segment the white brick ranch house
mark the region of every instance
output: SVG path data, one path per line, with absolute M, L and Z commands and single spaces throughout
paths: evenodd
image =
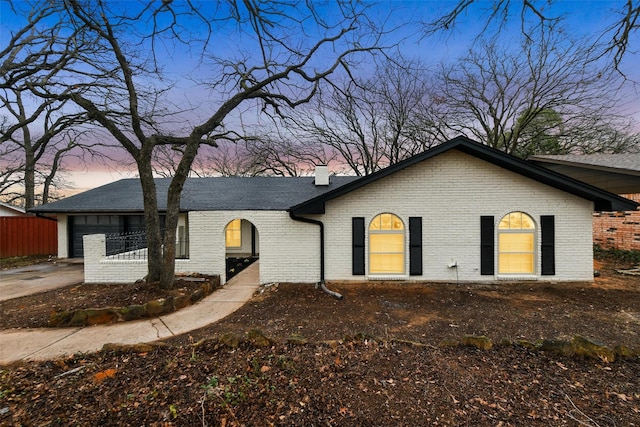
M 183 256 L 176 260 L 176 271 L 218 274 L 225 280 L 225 258 L 237 254 L 259 256 L 260 283 L 279 282 L 321 283 L 335 281 L 389 280 L 494 282 L 499 280 L 588 281 L 593 279 L 592 238 L 592 211 L 636 210 L 637 203 L 466 139 L 462 136 L 366 177 L 330 177 L 322 167 L 316 177 L 195 178 L 187 180 L 182 197 L 179 236 L 188 236 L 188 245 L 179 249 Z M 37 214 L 57 214 L 59 230 L 59 257 L 84 255 L 86 282 L 131 282 L 146 275 L 146 260 L 117 258 L 105 255 L 105 233 L 128 231 L 141 227 L 142 197 L 138 180 L 126 179 L 33 209 Z M 159 207 L 162 213 L 168 179 L 157 179 Z

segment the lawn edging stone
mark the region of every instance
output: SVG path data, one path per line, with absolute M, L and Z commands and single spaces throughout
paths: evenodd
M 51 314 L 48 323 L 49 327 L 77 327 L 112 323 L 136 320 L 147 318 L 152 318 L 171 313 L 200 301 L 219 287 L 219 276 L 211 277 L 212 282 L 203 282 L 201 287 L 190 294 L 178 292 L 174 295 L 149 301 L 143 304 L 134 304 L 123 307 L 92 308 L 55 312 Z

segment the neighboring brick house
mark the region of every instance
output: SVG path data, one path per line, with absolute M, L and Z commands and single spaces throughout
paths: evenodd
M 181 225 L 189 236 L 188 259 L 176 259 L 176 270 L 224 275 L 225 257 L 238 253 L 260 255 L 260 283 L 277 282 L 321 283 L 335 281 L 390 280 L 491 282 L 499 280 L 540 280 L 557 281 L 592 280 L 592 211 L 635 210 L 637 203 L 460 137 L 366 177 L 328 177 L 326 167 L 321 167 L 315 177 L 196 178 L 187 180 L 181 199 Z M 60 252 L 66 253 L 77 232 L 75 217 L 80 217 L 85 232 L 87 220 L 95 223 L 93 231 L 101 233 L 99 223 L 110 229 L 125 228 L 129 217 L 142 215 L 142 200 L 139 181 L 123 180 L 35 209 L 40 213 L 58 213 L 61 237 Z M 103 235 L 84 236 L 85 272 L 87 281 L 132 281 L 146 274 L 146 262 L 137 260 L 124 261 L 105 256 Z M 157 179 L 158 194 L 166 194 L 168 179 Z M 161 212 L 165 198 L 159 197 Z
M 535 156 L 529 159 L 534 163 L 622 196 L 636 202 L 640 202 L 640 153 L 627 153 L 621 154 L 563 155 L 555 155 Z M 614 212 L 600 211 L 595 212 L 593 216 L 593 225 L 594 243 L 604 248 L 613 248 L 640 251 L 640 209 Z

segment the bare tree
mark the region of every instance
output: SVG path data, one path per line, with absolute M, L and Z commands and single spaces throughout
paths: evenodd
M 459 0 L 450 11 L 430 22 L 425 23 L 425 31 L 426 35 L 450 31 L 457 27 L 462 17 L 468 13 L 484 21 L 484 26 L 479 34 L 486 34 L 490 28 L 497 32 L 504 30 L 511 21 L 519 24 L 522 33 L 528 40 L 535 40 L 542 34 L 561 26 L 565 18 L 563 10 L 554 14 L 548 10 L 553 9 L 553 5 L 562 3 L 556 0 L 525 0 L 521 1 L 505 0 L 494 0 L 490 2 L 483 2 L 476 0 Z M 620 5 L 615 17 L 608 26 L 603 19 L 604 26 L 595 47 L 598 58 L 611 54 L 611 62 L 615 70 L 620 71 L 620 66 L 631 45 L 633 35 L 637 33 L 640 26 L 640 3 L 636 0 L 627 0 Z
M 336 154 L 331 150 L 314 141 L 301 141 L 292 136 L 289 132 L 285 132 L 281 129 L 249 142 L 245 147 L 248 157 L 259 170 L 261 175 L 287 176 L 301 176 L 313 174 L 316 165 L 328 165 L 336 160 Z
M 566 36 L 555 31 L 534 42 L 524 38 L 520 49 L 509 49 L 495 38 L 480 42 L 463 58 L 457 62 L 443 65 L 441 90 L 438 96 L 446 106 L 447 126 L 456 133 L 470 134 L 477 139 L 490 146 L 512 154 L 525 153 L 531 151 L 521 145 L 528 143 L 527 137 L 541 124 L 541 118 L 552 110 L 562 121 L 563 133 L 575 131 L 586 117 L 597 117 L 601 120 L 615 121 L 614 110 L 621 102 L 620 84 L 617 80 L 618 75 L 595 67 L 595 62 L 591 61 L 595 53 L 591 45 L 568 40 Z
M 357 175 L 368 175 L 390 164 L 396 163 L 445 140 L 442 126 L 435 122 L 435 116 L 431 114 L 432 109 L 424 68 L 419 62 L 396 58 L 385 62 L 378 67 L 374 75 L 359 81 L 350 80 L 341 85 L 336 85 L 322 92 L 309 107 L 299 111 L 294 120 L 296 138 L 309 143 L 318 142 L 337 154 L 337 161 L 346 165 L 349 170 Z
M 175 244 L 181 192 L 201 145 L 213 145 L 227 131 L 222 124 L 248 104 L 256 105 L 263 114 L 284 115 L 290 109 L 310 101 L 323 83 L 339 70 L 348 71 L 361 54 L 370 54 L 379 49 L 380 27 L 372 24 L 367 15 L 367 8 L 356 3 L 341 2 L 331 6 L 331 14 L 318 10 L 329 6 L 322 4 L 289 2 L 265 3 L 253 0 L 209 3 L 150 1 L 134 5 L 102 1 L 86 2 L 65 0 L 63 13 L 59 13 L 58 26 L 67 26 L 94 46 L 82 56 L 83 68 L 66 69 L 66 81 L 59 80 L 43 89 L 33 89 L 38 96 L 72 101 L 112 135 L 136 162 L 143 192 L 149 260 L 148 281 L 158 281 L 161 287 L 172 287 L 175 268 Z M 201 78 L 202 88 L 211 91 L 210 99 L 199 108 L 199 117 L 186 118 L 181 128 L 168 128 L 163 122 L 184 112 L 184 108 L 171 103 L 168 98 L 172 85 L 160 68 L 171 66 L 162 56 L 177 52 L 164 50 L 179 45 L 185 47 L 208 68 Z M 156 189 L 153 177 L 154 149 L 163 145 L 170 146 L 180 153 L 168 190 L 164 238 L 161 236 Z
M 201 162 L 200 170 L 202 170 L 201 174 L 207 175 L 228 176 L 254 176 L 263 175 L 265 172 L 264 168 L 258 164 L 255 157 L 247 150 L 245 144 L 233 142 L 224 142 L 218 144 L 218 148 L 211 151 L 209 155 Z
M 0 98 L 6 114 L 3 118 L 0 136 L 0 174 L 3 183 L 0 192 L 6 200 L 19 201 L 27 210 L 37 203 L 48 203 L 52 188 L 56 185 L 64 158 L 71 154 L 81 156 L 88 153 L 96 153 L 94 149 L 97 144 L 81 137 L 88 131 L 84 126 L 89 120 L 86 113 L 70 106 L 68 100 L 36 97 L 32 92 L 33 87 L 45 87 L 49 80 L 57 78 L 64 68 L 74 63 L 74 56 L 83 43 L 76 39 L 76 43 L 70 43 L 67 36 L 61 37 L 60 30 L 47 28 L 43 23 L 60 9 L 57 5 L 47 4 L 30 12 L 27 18 L 27 25 L 11 37 L 0 52 Z M 36 188 L 42 188 L 38 196 Z

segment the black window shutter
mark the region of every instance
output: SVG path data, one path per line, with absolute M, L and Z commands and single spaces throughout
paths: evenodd
M 365 225 L 363 217 L 352 217 L 352 275 L 365 275 Z
M 409 217 L 409 264 L 410 275 L 423 275 L 422 264 L 422 217 Z
M 481 240 L 480 244 L 481 248 L 480 259 L 481 264 L 480 269 L 481 275 L 494 275 L 494 216 L 481 216 L 480 220 L 481 226 Z
M 540 217 L 541 231 L 541 275 L 555 275 L 555 217 L 552 215 L 544 215 Z

